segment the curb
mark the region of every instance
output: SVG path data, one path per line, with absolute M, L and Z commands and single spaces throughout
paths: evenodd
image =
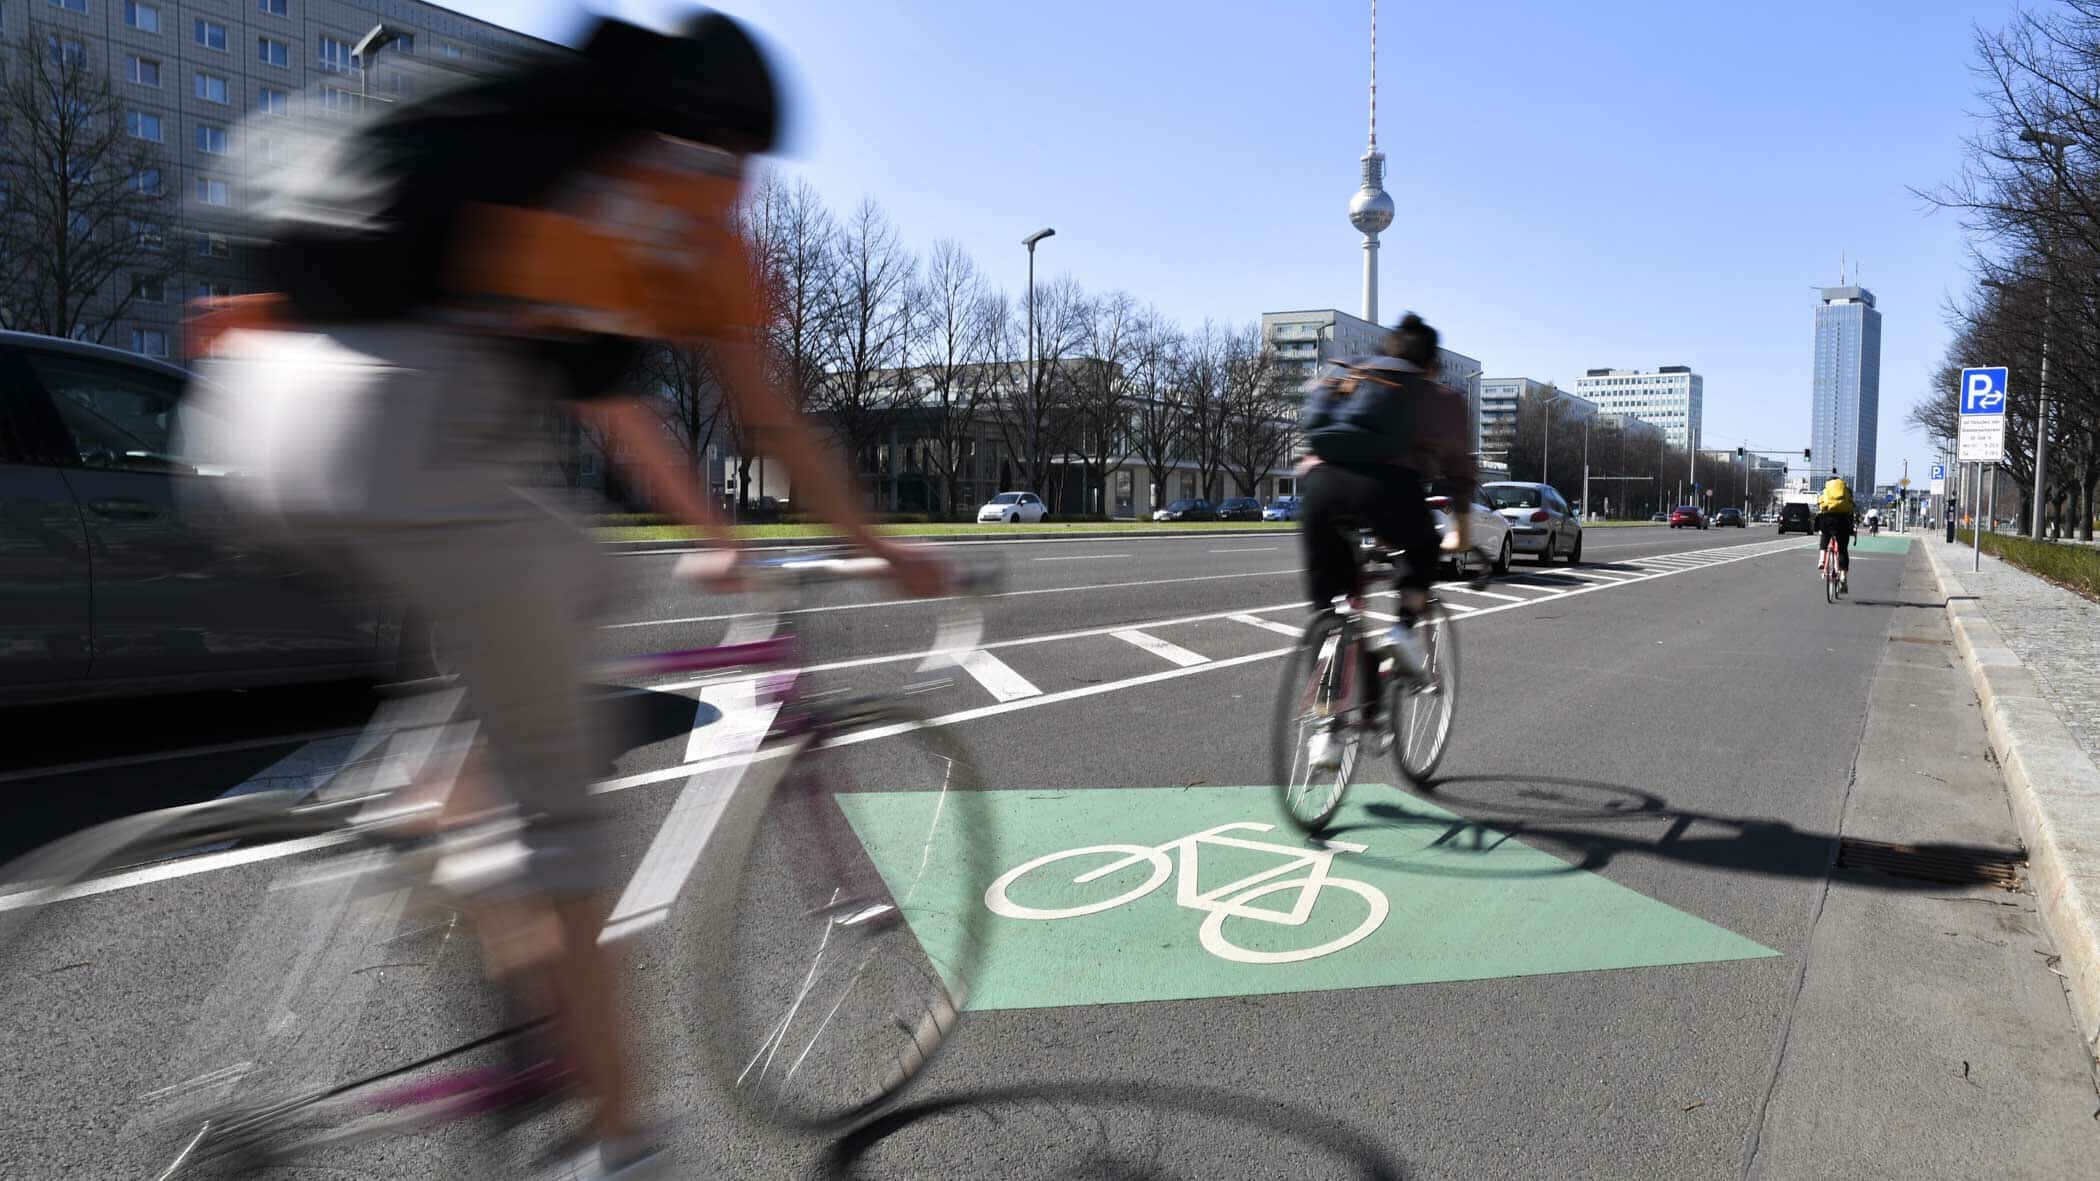
M 1154 538 L 1296 536 L 1295 531 L 1287 529 L 1198 529 L 1176 530 L 1084 530 L 1067 533 L 1033 533 L 1001 537 L 991 525 L 986 535 L 956 534 L 886 534 L 892 540 L 924 542 L 935 545 L 974 545 Z M 710 548 L 709 543 L 696 539 L 653 541 L 610 541 L 596 542 L 602 551 L 611 553 L 678 552 Z M 749 548 L 767 550 L 825 548 L 848 544 L 844 537 L 799 537 L 772 539 L 752 539 Z
M 2012 811 L 2026 849 L 2039 909 L 2060 957 L 2059 968 L 2090 1060 L 2100 1054 L 2100 770 L 2069 732 L 2026 668 L 1959 580 L 1929 544 L 1924 549 L 1942 590 L 1956 645 L 1977 692 L 1991 746 L 2002 771 Z

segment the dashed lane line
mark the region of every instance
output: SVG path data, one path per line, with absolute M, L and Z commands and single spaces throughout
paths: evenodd
M 1178 666 L 1187 667 L 1207 663 L 1209 658 L 1141 630 L 1129 629 L 1110 633 L 1115 637 L 1156 655 Z
M 1008 702 L 1039 696 L 1042 691 L 993 654 L 980 648 L 955 654 L 952 658 L 955 665 L 967 673 L 999 701 Z

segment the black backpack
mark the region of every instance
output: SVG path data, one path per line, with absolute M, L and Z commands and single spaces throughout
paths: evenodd
M 1337 463 L 1389 462 L 1406 456 L 1412 448 L 1423 375 L 1419 371 L 1384 358 L 1344 360 L 1309 384 L 1300 424 L 1310 451 L 1323 461 Z

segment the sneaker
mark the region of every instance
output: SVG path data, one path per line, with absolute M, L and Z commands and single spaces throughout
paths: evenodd
M 1307 742 L 1307 756 L 1308 770 L 1315 772 L 1334 772 L 1340 769 L 1345 745 L 1331 725 L 1316 731 Z
M 1424 643 L 1411 625 L 1396 624 L 1386 632 L 1386 641 L 1382 648 L 1383 653 L 1392 660 L 1397 673 L 1410 680 L 1419 679 L 1427 666 L 1427 655 Z
M 1841 571 L 1839 576 L 1838 587 L 1840 593 L 1849 593 L 1849 573 Z
M 1826 572 L 1827 553 L 1819 552 L 1817 567 L 1818 574 Z

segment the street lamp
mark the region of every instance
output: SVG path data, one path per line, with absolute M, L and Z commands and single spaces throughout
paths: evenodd
M 398 40 L 404 35 L 402 31 L 380 22 L 367 32 L 352 48 L 352 57 L 360 68 L 360 107 L 364 106 L 369 96 L 370 65 L 373 57 L 381 48 Z
M 1035 407 L 1037 379 L 1035 355 L 1035 290 L 1034 267 L 1036 245 L 1042 240 L 1055 235 L 1055 229 L 1046 227 L 1025 237 L 1022 242 L 1028 253 L 1027 320 L 1027 389 L 1030 407 Z
M 2053 283 L 2046 283 L 2037 413 L 2031 536 L 2040 541 L 2045 535 L 2044 519 L 2046 495 L 2049 400 L 2048 368 L 2049 334 L 2053 309 Z M 2021 142 L 2047 149 L 2052 171 L 2052 213 L 2061 200 L 2065 170 L 2064 151 L 2074 143 L 2072 137 L 2027 128 L 2018 137 Z M 2054 270 L 2054 252 L 2045 254 L 2044 265 Z

